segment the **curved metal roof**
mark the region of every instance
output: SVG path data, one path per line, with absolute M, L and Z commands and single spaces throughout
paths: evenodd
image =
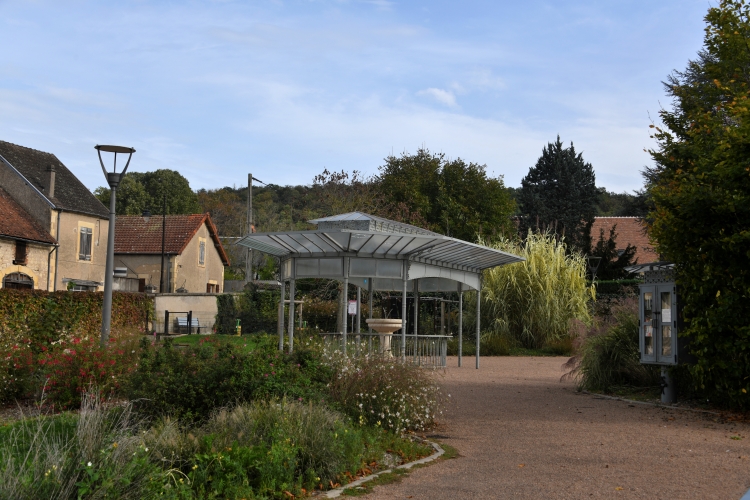
M 250 234 L 239 240 L 237 244 L 283 258 L 314 258 L 344 256 L 405 260 L 446 268 L 478 273 L 485 269 L 523 261 L 521 257 L 480 245 L 445 236 L 412 226 L 358 212 L 309 221 L 318 225 L 319 229 L 311 231 L 291 231 Z

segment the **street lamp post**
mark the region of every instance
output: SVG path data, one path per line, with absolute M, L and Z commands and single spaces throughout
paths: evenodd
M 116 197 L 116 190 L 122 178 L 126 172 L 135 149 L 133 148 L 110 145 L 95 145 L 97 151 L 101 167 L 104 174 L 110 187 L 110 207 L 107 252 L 105 271 L 104 296 L 102 310 L 102 320 L 100 344 L 103 348 L 107 348 L 111 326 L 112 296 L 114 258 L 114 243 L 116 216 L 115 217 Z M 101 155 L 101 151 L 114 153 L 113 172 L 108 172 L 104 165 Z M 129 155 L 125 166 L 120 173 L 116 173 L 116 161 L 118 153 Z

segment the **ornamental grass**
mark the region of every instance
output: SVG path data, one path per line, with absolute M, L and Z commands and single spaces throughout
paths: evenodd
M 570 336 L 571 324 L 576 320 L 590 324 L 589 302 L 595 299 L 595 288 L 587 284 L 586 275 L 587 267 L 585 257 L 577 252 L 569 252 L 563 240 L 550 233 L 535 233 L 530 231 L 523 243 L 503 239 L 490 247 L 524 257 L 525 261 L 485 271 L 482 292 L 484 317 L 489 320 L 486 328 L 493 334 L 509 337 L 525 348 L 540 348 L 550 343 L 558 342 Z

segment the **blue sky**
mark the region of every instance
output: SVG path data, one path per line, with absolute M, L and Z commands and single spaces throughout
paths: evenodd
M 545 146 L 559 134 L 564 143 L 572 143 L 595 168 L 597 184 L 618 192 L 642 187 L 640 171 L 650 160 L 644 149 L 653 146 L 647 127 L 668 104 L 661 82 L 674 69 L 682 69 L 702 45 L 706 0 L 574 1 L 272 1 L 18 1 L 0 0 L 0 139 L 54 153 L 91 189 L 105 184 L 93 146 L 110 143 L 136 147 L 130 169 L 141 172 L 164 167 L 181 171 L 195 189 L 244 184 L 248 171 L 266 183 L 307 184 L 325 168 L 375 174 L 386 156 L 425 147 L 487 166 L 491 175 L 503 175 L 507 186 L 518 186 Z

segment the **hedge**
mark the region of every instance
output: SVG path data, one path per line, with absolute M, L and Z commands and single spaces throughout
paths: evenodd
M 83 292 L 0 289 L 0 338 L 7 341 L 25 337 L 36 343 L 58 342 L 63 337 L 73 335 L 81 337 L 94 336 L 98 337 L 101 329 L 103 292 Z M 152 318 L 154 309 L 153 299 L 145 294 L 139 293 L 113 292 L 112 315 L 112 327 L 135 327 L 145 329 L 147 315 Z

